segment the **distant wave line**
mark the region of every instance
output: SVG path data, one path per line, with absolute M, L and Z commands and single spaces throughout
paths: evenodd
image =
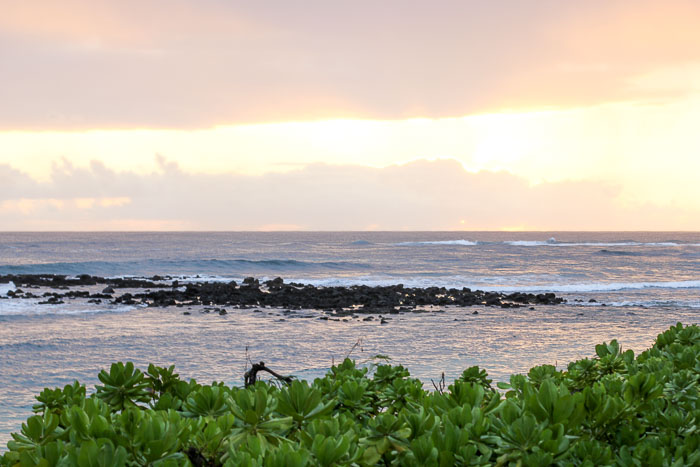
M 291 259 L 268 259 L 260 260 L 238 259 L 168 260 L 154 259 L 132 261 L 101 261 L 63 262 L 32 264 L 8 265 L 0 265 L 0 274 L 119 274 L 125 270 L 134 272 L 142 275 L 144 270 L 151 271 L 158 271 L 158 274 L 177 274 L 185 270 L 196 272 L 216 271 L 221 272 L 230 270 L 236 272 L 248 269 L 271 268 L 278 268 L 285 271 L 290 270 L 307 270 L 319 268 L 329 270 L 353 270 L 370 268 L 368 264 L 343 261 L 326 261 L 322 262 L 302 261 Z
M 609 242 L 562 242 L 551 239 L 542 241 L 540 240 L 513 240 L 497 242 L 479 241 L 475 241 L 463 239 L 459 240 L 427 241 L 416 241 L 393 243 L 392 246 L 427 246 L 434 245 L 457 246 L 507 245 L 525 247 L 553 246 L 564 247 L 589 246 L 594 247 L 640 246 L 676 247 L 681 246 L 700 246 L 700 244 L 692 243 L 664 242 L 637 242 L 631 241 Z
M 700 309 L 700 301 L 696 300 L 624 300 L 626 301 L 600 302 L 588 302 L 574 303 L 578 306 L 589 307 L 598 307 L 602 305 L 613 307 L 631 307 L 654 308 L 670 307 L 673 308 L 683 308 Z

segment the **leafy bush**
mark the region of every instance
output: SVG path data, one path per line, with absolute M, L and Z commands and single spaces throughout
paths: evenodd
M 246 389 L 215 383 L 207 385 L 181 380 L 172 367 L 162 368 L 151 365 L 145 373 L 128 363 L 116 363 L 97 377 L 102 383 L 90 397 L 78 382 L 56 389 L 45 389 L 37 397 L 34 413 L 12 437 L 0 465 L 93 466 L 308 466 L 391 465 L 424 466 L 479 465 L 568 466 L 631 465 L 669 466 L 700 465 L 700 407 L 700 327 L 677 325 L 659 335 L 653 347 L 635 358 L 631 350 L 623 351 L 617 341 L 597 345 L 594 358 L 572 362 L 563 372 L 550 365 L 535 366 L 525 375 L 513 375 L 508 383 L 498 383 L 501 393 L 492 387 L 485 370 L 471 366 L 443 392 L 429 392 L 401 366 L 377 365 L 368 370 L 347 359 L 312 383 L 297 380 L 282 388 L 261 381 Z

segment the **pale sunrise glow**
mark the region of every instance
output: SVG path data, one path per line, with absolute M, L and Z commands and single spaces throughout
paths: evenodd
M 204 174 L 231 173 L 258 175 L 270 172 L 288 172 L 313 163 L 356 164 L 374 167 L 385 167 L 420 159 L 450 158 L 459 161 L 468 172 L 505 171 L 524 178 L 533 184 L 571 180 L 598 180 L 620 185 L 624 201 L 631 204 L 674 202 L 690 208 L 700 199 L 700 186 L 692 182 L 700 171 L 700 142 L 693 130 L 700 117 L 700 97 L 694 95 L 685 99 L 664 104 L 620 103 L 578 109 L 501 113 L 442 119 L 413 119 L 401 121 L 338 120 L 216 127 L 204 130 L 94 130 L 83 132 L 0 132 L 0 145 L 4 150 L 0 162 L 27 173 L 39 180 L 48 180 L 53 169 L 67 163 L 88 169 L 92 161 L 99 160 L 114 171 L 160 172 L 159 160 L 175 161 L 185 171 Z M 689 168 L 678 172 L 670 179 L 659 179 L 660 164 Z M 53 153 L 57 147 L 62 149 L 59 160 Z

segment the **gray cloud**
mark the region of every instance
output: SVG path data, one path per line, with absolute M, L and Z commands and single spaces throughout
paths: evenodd
M 424 161 L 378 169 L 356 166 L 311 165 L 297 171 L 259 176 L 189 174 L 161 157 L 159 172 L 147 175 L 114 171 L 97 162 L 87 169 L 74 167 L 66 163 L 55 165 L 50 182 L 37 182 L 5 165 L 0 165 L 0 213 L 4 230 L 126 230 L 154 225 L 172 229 L 210 230 L 253 230 L 268 226 L 291 226 L 311 230 L 361 230 L 367 228 L 390 230 L 495 229 L 518 226 L 546 230 L 686 229 L 699 227 L 683 224 L 680 220 L 699 218 L 669 207 L 625 208 L 618 203 L 616 187 L 592 182 L 551 183 L 531 186 L 523 179 L 506 173 L 483 172 L 475 174 L 467 172 L 457 162 L 450 160 Z M 91 206 L 78 206 L 73 200 L 85 198 L 114 199 L 128 198 L 131 202 L 104 206 L 97 202 Z M 20 200 L 32 209 L 19 210 Z M 41 200 L 64 200 L 62 204 Z

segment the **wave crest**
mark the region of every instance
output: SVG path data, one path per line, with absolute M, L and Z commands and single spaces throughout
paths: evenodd
M 412 246 L 435 245 L 458 246 L 475 246 L 479 244 L 479 242 L 466 240 L 447 240 L 445 241 L 428 241 L 406 242 L 402 242 L 393 244 L 396 246 Z

